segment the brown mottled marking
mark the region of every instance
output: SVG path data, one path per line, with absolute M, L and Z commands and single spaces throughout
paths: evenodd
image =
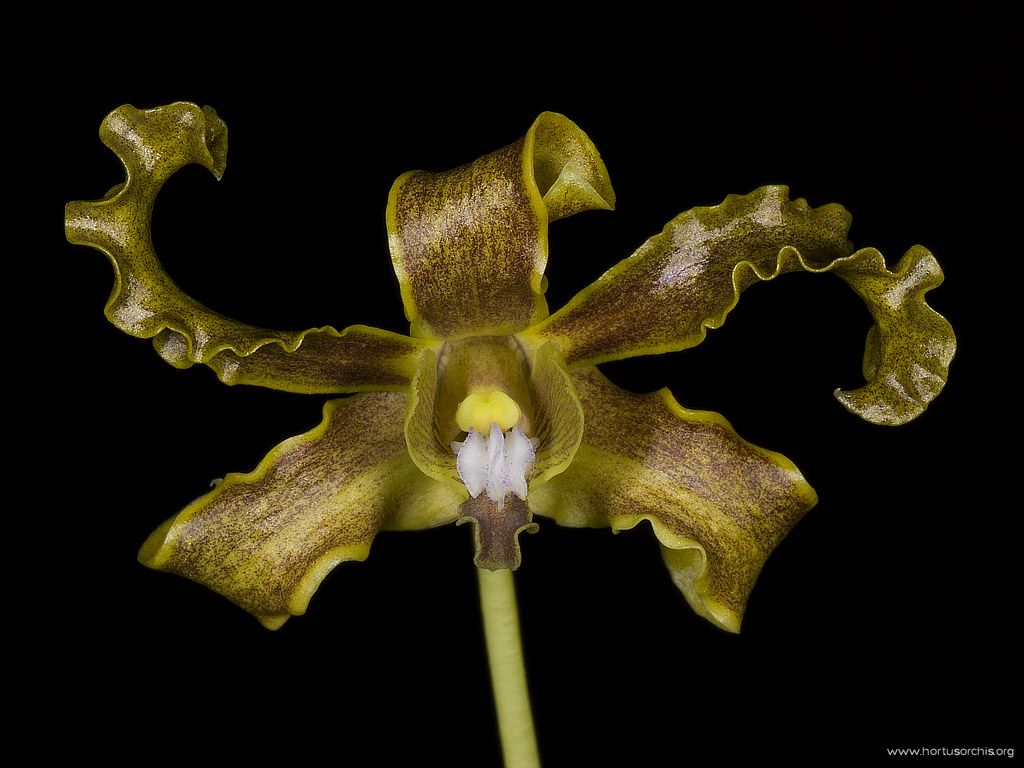
M 218 353 L 207 363 L 224 383 L 261 385 L 298 393 L 343 393 L 363 390 L 406 389 L 411 381 L 418 355 L 428 345 L 409 337 L 365 326 L 352 326 L 340 332 L 330 327 L 306 332 L 293 352 L 276 343 L 269 343 L 248 356 L 242 358 L 228 350 Z
M 395 223 L 391 236 L 392 256 L 400 277 L 406 284 L 416 313 L 409 318 L 424 332 L 440 339 L 479 329 L 519 330 L 547 312 L 542 297 L 534 288 L 533 274 L 541 272 L 547 256 L 541 241 L 547 222 L 533 206 L 521 170 L 522 140 L 451 171 L 440 173 L 415 172 L 398 179 L 392 192 L 387 218 Z
M 632 527 L 644 519 L 650 520 L 661 543 L 673 550 L 700 552 L 686 563 L 687 571 L 672 574 L 697 612 L 728 629 L 737 630 L 748 595 L 766 558 L 801 516 L 815 503 L 817 497 L 798 471 L 786 458 L 743 441 L 719 414 L 681 409 L 667 391 L 638 396 L 617 388 L 592 367 L 572 372 L 586 418 L 583 441 L 570 468 L 530 494 L 531 509 L 569 526 L 611 526 L 618 530 Z
M 661 233 L 644 243 L 632 256 L 613 267 L 554 314 L 524 335 L 558 341 L 569 365 L 594 363 L 641 354 L 652 354 L 694 346 L 704 339 L 705 327 L 719 327 L 743 290 L 755 280 L 752 271 L 735 269 L 742 262 L 772 273 L 782 246 L 797 246 L 812 263 L 824 265 L 852 250 L 845 236 L 850 224 L 849 214 L 837 204 L 811 210 L 804 200 L 789 201 L 787 187 L 769 185 L 745 196 L 729 196 L 720 206 L 690 209 L 669 222 Z
M 389 196 L 387 218 L 392 259 L 414 336 L 449 339 L 469 335 L 515 333 L 548 315 L 541 281 L 547 260 L 547 222 L 587 209 L 613 207 L 615 197 L 596 148 L 576 125 L 559 114 L 542 113 L 523 139 L 453 170 L 437 173 L 418 171 L 405 174 L 396 181 Z
M 832 272 L 847 282 L 864 301 L 875 322 L 868 336 L 863 367 L 867 385 L 851 391 L 836 391 L 836 397 L 852 412 L 875 424 L 897 425 L 917 417 L 943 388 L 957 344 L 950 324 L 926 304 L 924 295 L 942 282 L 942 272 L 933 256 L 922 246 L 913 246 L 891 272 L 877 249 L 865 248 L 851 254 L 846 235 L 851 219 L 843 208 L 834 204 L 811 210 L 804 200 L 789 201 L 787 187 L 769 185 L 744 196 L 730 196 L 716 207 L 696 208 L 679 215 L 629 257 L 605 273 L 552 316 L 519 335 L 526 346 L 535 348 L 549 339 L 558 343 L 570 365 L 588 365 L 627 357 L 685 349 L 703 342 L 707 329 L 720 327 L 746 287 L 790 271 Z
M 383 525 L 394 528 L 427 527 L 456 519 L 458 499 L 442 486 L 420 473 L 409 459 L 402 428 L 407 396 L 395 393 L 371 393 L 328 402 L 323 423 L 311 431 L 286 441 L 271 451 L 251 474 L 229 474 L 217 488 L 201 497 L 154 533 L 140 551 L 140 560 L 146 565 L 186 576 L 217 591 L 273 627 L 279 626 L 288 615 L 300 615 L 320 582 L 339 561 L 365 559 L 374 536 Z
M 459 525 L 470 521 L 474 529 L 475 554 L 474 562 L 477 567 L 489 570 L 517 569 L 521 563 L 521 548 L 517 537 L 521 532 L 535 533 L 538 529 L 537 524 L 532 522 L 532 515 L 526 503 L 511 493 L 500 506 L 483 493 L 477 497 L 468 499 L 461 505 Z

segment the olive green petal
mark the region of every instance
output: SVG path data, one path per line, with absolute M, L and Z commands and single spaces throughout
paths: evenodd
M 557 341 L 569 366 L 679 350 L 701 343 L 708 327 L 719 327 L 738 300 L 740 292 L 756 280 L 775 274 L 780 248 L 794 245 L 813 263 L 825 264 L 852 251 L 846 236 L 850 223 L 849 214 L 837 204 L 811 210 L 804 200 L 789 201 L 787 187 L 769 185 L 744 196 L 729 195 L 719 206 L 694 208 L 676 217 L 628 258 L 618 263 L 543 322 L 519 335 L 527 345 L 537 345 L 545 340 Z
M 606 170 L 591 140 L 569 119 L 553 113 L 541 113 L 523 139 L 454 170 L 438 173 L 415 171 L 400 176 L 391 189 L 387 209 L 390 251 L 413 336 L 451 339 L 469 335 L 514 333 L 548 316 L 543 293 L 543 275 L 547 260 L 547 222 L 584 210 L 614 207 L 614 196 Z
M 546 341 L 557 341 L 570 366 L 679 350 L 700 344 L 709 328 L 720 327 L 746 287 L 790 271 L 833 272 L 848 282 L 866 303 L 876 323 L 870 335 L 864 368 L 869 385 L 837 396 L 849 410 L 874 423 L 899 425 L 919 414 L 943 387 L 956 344 L 950 325 L 924 302 L 923 294 L 940 283 L 943 275 L 932 255 L 918 245 L 910 250 L 893 273 L 888 271 L 880 254 L 872 248 L 852 253 L 846 237 L 851 217 L 842 207 L 832 204 L 812 210 L 804 200 L 789 201 L 787 187 L 769 185 L 744 196 L 729 196 L 720 206 L 690 209 L 673 220 L 630 257 L 616 265 L 545 321 L 519 335 L 524 344 L 533 348 Z
M 72 201 L 65 208 L 65 235 L 71 243 L 91 246 L 106 254 L 114 266 L 115 284 L 105 309 L 106 317 L 120 329 L 136 337 L 151 338 L 160 356 L 179 369 L 199 362 L 212 366 L 226 383 L 246 383 L 297 392 L 341 392 L 400 387 L 409 383 L 421 345 L 400 335 L 357 326 L 340 333 L 329 327 L 291 332 L 277 331 L 240 323 L 216 313 L 185 294 L 166 273 L 153 248 L 150 229 L 155 200 L 165 181 L 183 166 L 196 162 L 220 178 L 226 165 L 227 128 L 212 108 L 182 102 L 143 111 L 126 104 L 110 113 L 101 124 L 100 139 L 123 161 L 127 179 L 98 201 Z
M 439 437 L 439 426 L 436 420 L 439 387 L 437 357 L 429 348 L 420 355 L 418 367 L 409 392 L 407 408 L 404 418 L 404 433 L 409 456 L 416 466 L 426 475 L 443 484 L 454 492 L 460 494 L 462 501 L 469 495 L 457 471 L 455 454 L 449 445 L 442 443 Z
M 351 326 L 340 332 L 329 326 L 301 334 L 297 349 L 291 350 L 278 343 L 267 344 L 246 357 L 241 357 L 229 350 L 219 352 L 206 362 L 224 383 L 256 385 L 298 393 L 341 393 L 368 390 L 406 390 L 414 377 L 418 358 L 426 346 L 423 341 L 368 326 Z
M 893 271 L 889 271 L 880 252 L 872 248 L 863 249 L 831 265 L 830 269 L 843 278 L 868 306 L 874 321 L 867 336 L 862 371 L 868 384 L 853 390 L 835 390 L 835 396 L 850 411 L 873 423 L 898 426 L 917 417 L 942 390 L 948 377 L 948 370 L 956 350 L 956 339 L 950 323 L 925 302 L 925 293 L 943 283 L 943 273 L 933 255 L 924 247 L 916 244 L 906 252 Z
M 565 470 L 574 459 L 584 434 L 584 412 L 567 368 L 555 344 L 544 344 L 536 354 L 531 373 L 531 392 L 537 415 L 537 423 L 533 436 L 539 440 L 530 487 L 534 489 Z
M 573 379 L 586 416 L 583 440 L 570 467 L 530 494 L 531 509 L 566 526 L 611 526 L 614 531 L 626 530 L 647 519 L 663 547 L 672 578 L 696 612 L 725 630 L 738 631 L 748 596 L 767 557 L 803 514 L 817 502 L 815 494 L 795 466 L 783 456 L 743 441 L 720 414 L 683 409 L 667 390 L 640 396 L 621 390 L 592 367 L 573 371 Z
M 183 575 L 218 592 L 251 613 L 269 628 L 278 628 L 289 616 L 303 614 L 311 597 L 327 573 L 343 561 L 365 559 L 375 534 L 382 528 L 426 527 L 456 520 L 459 500 L 444 487 L 423 475 L 409 460 L 402 428 L 407 396 L 395 393 L 367 393 L 326 403 L 323 422 L 311 431 L 280 443 L 248 474 L 230 473 L 214 490 L 195 501 L 153 533 L 140 549 L 139 560 L 150 567 Z

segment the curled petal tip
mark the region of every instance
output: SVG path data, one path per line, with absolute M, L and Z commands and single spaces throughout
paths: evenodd
M 217 180 L 221 179 L 226 168 L 228 143 L 227 142 L 227 126 L 212 107 L 204 104 L 202 111 L 205 118 L 205 138 L 206 146 L 210 156 L 210 162 L 208 168 Z
M 340 392 L 404 388 L 412 374 L 419 348 L 410 338 L 358 325 L 339 333 L 329 326 L 298 332 L 269 330 L 234 321 L 209 309 L 182 292 L 162 267 L 151 241 L 151 215 L 163 184 L 179 169 L 192 163 L 202 165 L 219 179 L 226 170 L 228 135 L 224 122 L 211 107 L 179 102 L 144 111 L 127 104 L 114 110 L 103 120 L 99 137 L 121 160 L 127 177 L 98 201 L 72 201 L 65 206 L 65 235 L 71 243 L 91 246 L 105 253 L 114 265 L 115 283 L 104 312 L 113 325 L 134 336 L 152 339 L 156 350 L 169 364 L 182 369 L 199 362 L 211 366 L 226 383 L 245 383 L 297 392 Z
M 906 252 L 893 271 L 888 270 L 882 254 L 873 248 L 863 248 L 835 265 L 836 271 L 866 303 L 875 321 L 866 338 L 863 366 L 866 384 L 853 390 L 835 390 L 834 395 L 845 408 L 869 422 L 885 426 L 900 426 L 919 416 L 943 389 L 948 376 L 948 370 L 956 351 L 956 338 L 949 322 L 926 303 L 925 294 L 943 282 L 943 272 L 929 250 L 916 244 Z
M 226 125 L 211 106 L 200 107 L 191 102 L 175 102 L 167 105 L 150 109 L 139 109 L 131 105 L 122 105 L 108 114 L 101 123 L 100 139 L 120 157 L 131 177 L 138 174 L 150 174 L 162 180 L 187 163 L 194 162 L 204 166 L 219 180 L 225 171 L 228 142 Z
M 573 121 L 558 113 L 544 112 L 536 119 L 527 136 L 527 142 L 535 147 L 533 173 L 537 188 L 547 209 L 549 221 L 553 221 L 586 210 L 614 210 L 616 197 L 606 168 L 596 147 L 590 139 Z

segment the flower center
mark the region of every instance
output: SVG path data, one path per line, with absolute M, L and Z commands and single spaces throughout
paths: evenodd
M 457 456 L 456 468 L 473 499 L 486 491 L 488 498 L 502 508 L 509 493 L 513 493 L 522 500 L 527 496 L 527 476 L 534 465 L 536 441 L 529 438 L 518 424 L 521 414 L 518 404 L 504 392 L 495 389 L 478 391 L 470 394 L 460 404 L 456 413 L 456 422 L 460 429 L 468 433 L 464 441 L 450 443 Z

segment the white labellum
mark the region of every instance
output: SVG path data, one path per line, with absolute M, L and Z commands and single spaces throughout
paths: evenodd
M 496 423 L 492 423 L 488 436 L 471 428 L 465 441 L 452 443 L 451 448 L 457 455 L 456 467 L 462 480 L 473 498 L 485 491 L 491 500 L 501 505 L 510 491 L 521 499 L 526 499 L 527 491 L 526 477 L 534 465 L 536 440 L 529 439 L 518 425 L 504 434 Z

